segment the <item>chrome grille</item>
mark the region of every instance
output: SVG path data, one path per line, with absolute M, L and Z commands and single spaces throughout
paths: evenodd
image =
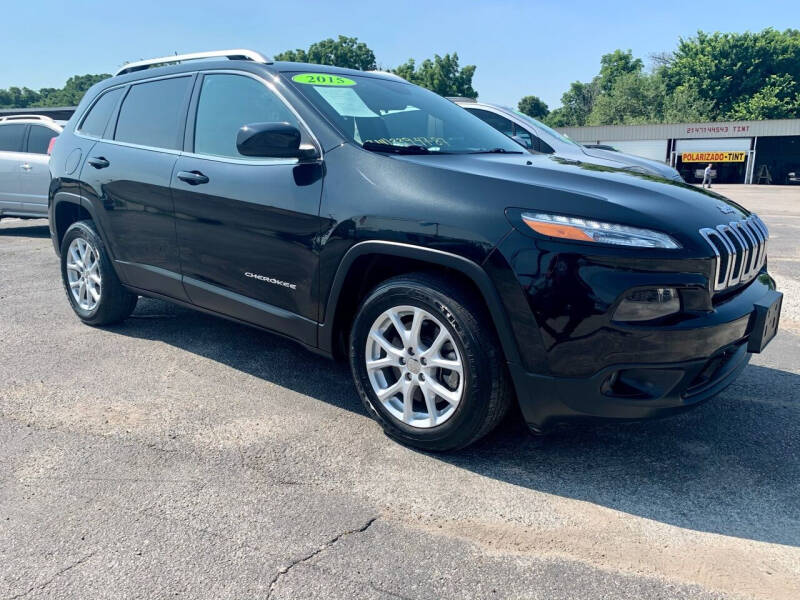
M 720 225 L 715 228 L 703 228 L 699 232 L 715 253 L 715 270 L 714 291 L 720 291 L 749 281 L 754 278 L 764 265 L 766 258 L 767 242 L 769 235 L 766 225 L 755 214 L 745 219 Z

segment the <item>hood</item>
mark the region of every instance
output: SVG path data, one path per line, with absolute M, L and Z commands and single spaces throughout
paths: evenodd
M 467 209 L 467 204 L 478 203 L 484 212 L 489 205 L 501 210 L 516 208 L 577 216 L 659 230 L 673 236 L 685 246 L 696 246 L 699 236 L 697 230 L 741 219 L 750 214 L 744 208 L 711 191 L 655 176 L 547 155 L 518 155 L 485 154 L 481 155 L 428 155 L 392 156 L 387 158 L 418 167 L 412 171 L 404 169 L 404 188 L 412 187 L 411 193 L 424 193 L 428 197 L 444 198 Z
M 625 153 L 595 148 L 590 148 L 582 147 L 583 153 L 588 156 L 618 163 L 622 168 L 629 167 L 639 167 L 646 170 L 651 174 L 659 175 L 668 179 L 673 179 L 682 180 L 677 170 L 661 162 Z

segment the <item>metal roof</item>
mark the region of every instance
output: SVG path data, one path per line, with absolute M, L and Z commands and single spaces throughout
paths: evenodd
M 622 125 L 575 127 L 567 127 L 555 128 L 560 132 L 579 142 L 620 141 L 713 138 L 768 136 L 781 136 L 800 135 L 800 119 L 718 122 L 666 124 L 636 125 Z
M 4 116 L 27 115 L 39 115 L 49 117 L 55 120 L 68 120 L 75 111 L 77 107 L 28 107 L 26 108 L 0 109 L 0 117 Z

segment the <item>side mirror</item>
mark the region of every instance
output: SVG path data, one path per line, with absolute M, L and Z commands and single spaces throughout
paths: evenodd
M 244 125 L 237 132 L 236 146 L 239 153 L 245 156 L 256 157 L 312 159 L 318 155 L 313 147 L 301 147 L 301 132 L 294 126 L 285 122 L 263 122 Z

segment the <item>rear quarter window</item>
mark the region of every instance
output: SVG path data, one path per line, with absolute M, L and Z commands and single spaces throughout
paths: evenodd
M 120 97 L 123 92 L 124 88 L 116 88 L 105 93 L 94 103 L 84 118 L 78 130 L 83 134 L 95 137 L 102 137 L 107 125 L 109 119 Z
M 58 137 L 59 133 L 56 131 L 47 127 L 36 125 L 32 125 L 30 130 L 28 139 L 27 152 L 38 154 L 46 154 L 50 142 L 53 138 Z
M 185 117 L 184 110 L 191 85 L 192 77 L 183 76 L 135 84 L 131 86 L 121 106 L 114 137 L 118 141 L 155 148 L 176 149 L 182 148 L 182 140 L 179 139 Z

